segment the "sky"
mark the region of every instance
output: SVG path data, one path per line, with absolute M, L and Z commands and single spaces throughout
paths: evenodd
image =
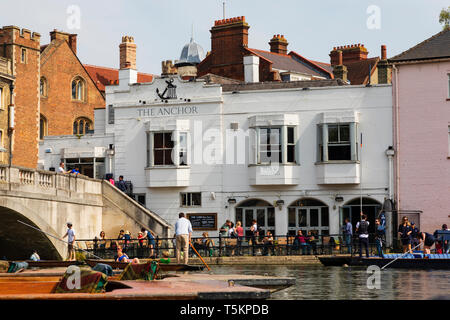
M 0 26 L 15 25 L 41 34 L 41 44 L 47 44 L 50 40 L 49 32 L 54 29 L 78 34 L 77 43 L 78 56 L 83 63 L 115 68 L 119 67 L 119 45 L 123 35 L 133 36 L 137 47 L 137 67 L 140 72 L 161 74 L 161 60 L 178 60 L 183 46 L 188 43 L 194 29 L 194 40 L 203 47 L 205 53 L 210 50 L 210 30 L 216 20 L 223 18 L 223 2 L 225 2 L 225 18 L 245 16 L 249 26 L 249 47 L 269 51 L 268 42 L 274 34 L 283 34 L 289 43 L 288 49 L 310 59 L 329 63 L 329 52 L 336 46 L 361 43 L 369 50 L 369 57 L 380 56 L 380 45 L 386 45 L 388 58 L 400 53 L 443 30 L 438 20 L 440 11 L 450 5 L 449 0 L 292 0 L 135 0 L 13 0 L 0 0 Z

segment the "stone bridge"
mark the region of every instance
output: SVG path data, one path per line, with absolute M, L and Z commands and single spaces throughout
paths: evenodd
M 60 238 L 64 235 L 67 229 L 66 224 L 69 220 L 73 224 L 77 239 L 92 239 L 103 230 L 106 234 L 107 239 L 116 239 L 120 229 L 129 230 L 135 238 L 141 227 L 148 228 L 161 237 L 168 237 L 171 232 L 171 226 L 156 214 L 145 208 L 105 180 L 92 179 L 81 175 L 62 174 L 48 171 L 36 170 L 18 167 L 0 166 L 0 258 L 15 259 L 28 259 L 34 249 L 38 251 L 42 259 L 60 259 L 66 257 L 67 245 L 50 235 Z M 19 220 L 45 232 L 38 231 L 17 221 Z

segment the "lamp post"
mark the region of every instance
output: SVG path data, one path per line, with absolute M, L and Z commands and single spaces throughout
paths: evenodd
M 110 144 L 109 147 L 106 152 L 109 159 L 109 173 L 113 178 L 113 173 L 112 166 L 113 158 L 115 153 L 114 146 L 113 144 Z

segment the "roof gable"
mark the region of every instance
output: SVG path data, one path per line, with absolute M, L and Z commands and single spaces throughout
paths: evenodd
M 425 40 L 413 47 L 397 55 L 388 60 L 395 62 L 398 61 L 421 60 L 441 58 L 450 58 L 450 29 L 446 29 Z
M 252 49 L 248 48 L 249 51 L 268 61 L 272 63 L 272 68 L 274 69 L 286 71 L 296 72 L 304 74 L 308 74 L 317 77 L 324 77 L 325 70 L 315 64 L 295 53 L 291 54 L 287 54 L 277 53 L 256 49 Z M 329 75 L 329 73 L 326 74 Z

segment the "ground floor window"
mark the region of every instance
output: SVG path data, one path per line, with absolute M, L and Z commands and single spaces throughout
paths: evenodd
M 105 167 L 104 158 L 68 158 L 63 160 L 65 163 L 65 168 L 69 171 L 73 169 L 77 169 L 82 174 L 91 178 L 104 179 L 105 173 Z
M 270 230 L 272 234 L 275 234 L 275 208 L 269 203 L 263 200 L 257 199 L 252 199 L 244 202 L 237 207 L 236 206 L 235 212 L 236 222 L 241 220 L 244 231 L 245 236 L 251 236 L 252 234 L 250 230 L 253 220 L 257 221 L 258 228 L 261 228 L 260 236 Z
M 329 235 L 329 207 L 324 203 L 315 199 L 300 199 L 291 204 L 288 209 L 288 235 L 297 235 L 298 230 L 302 230 L 302 233 L 306 235 L 309 231 L 313 234 Z

